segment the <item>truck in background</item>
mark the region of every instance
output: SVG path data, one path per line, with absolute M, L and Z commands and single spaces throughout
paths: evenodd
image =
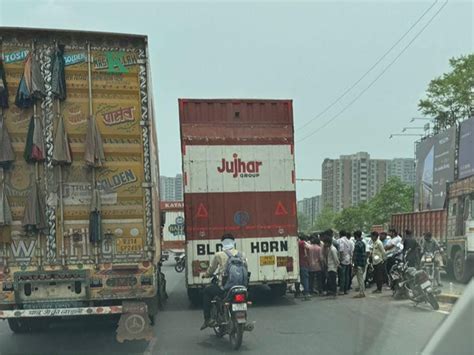
M 391 225 L 398 230 L 401 231 L 408 229 L 413 231 L 415 237 L 422 238 L 425 232 L 431 232 L 434 238 L 438 240 L 445 249 L 446 266 L 448 274 L 452 275 L 458 281 L 466 283 L 474 276 L 474 175 L 448 184 L 447 191 L 447 199 L 446 208 L 441 210 L 430 210 L 418 212 L 398 214 L 392 216 Z
M 167 261 L 171 253 L 177 256 L 185 252 L 185 229 L 184 206 L 184 201 L 162 201 L 160 205 L 162 228 L 162 237 L 161 241 L 162 253 L 162 260 Z
M 201 299 L 200 290 L 208 283 L 200 277 L 207 269 L 214 254 L 221 249 L 220 238 L 225 232 L 235 235 L 237 248 L 245 254 L 251 274 L 250 285 L 269 285 L 276 294 L 284 295 L 288 284 L 297 281 L 299 274 L 295 180 L 293 115 L 291 100 L 221 100 L 179 99 L 179 112 L 182 150 L 186 230 L 186 256 L 187 260 L 186 279 L 189 298 L 195 304 Z
M 5 194 L 12 210 L 12 224 L 0 227 L 0 319 L 7 319 L 12 332 L 27 332 L 42 328 L 53 317 L 90 316 L 120 314 L 118 340 L 141 338 L 149 327 L 148 315 L 153 320 L 157 312 L 159 302 L 165 295 L 165 281 L 160 269 L 160 227 L 157 141 L 153 118 L 147 37 L 138 35 L 56 30 L 1 28 L 1 52 L 10 95 L 9 108 L 3 109 L 4 122 L 11 135 L 16 158 L 11 168 L 2 170 Z M 46 97 L 36 103 L 37 108 L 18 108 L 14 103 L 16 91 L 25 66 L 25 60 L 32 51 L 39 61 L 41 74 L 45 81 Z M 35 112 L 42 124 L 46 149 L 44 162 L 29 164 L 23 159 L 29 120 Z M 46 207 L 47 226 L 39 232 L 26 231 L 22 226 L 27 196 L 36 182 L 40 193 L 40 204 Z M 86 130 L 93 116 L 103 140 L 105 155 L 103 166 L 91 171 L 84 161 Z M 51 83 L 52 70 L 51 59 L 62 47 L 64 51 L 66 98 L 60 103 L 53 99 Z M 61 168 L 53 165 L 57 124 L 62 115 L 72 153 L 72 164 Z M 101 202 L 101 232 L 97 234 L 97 240 L 90 240 L 89 232 L 92 191 L 98 191 Z

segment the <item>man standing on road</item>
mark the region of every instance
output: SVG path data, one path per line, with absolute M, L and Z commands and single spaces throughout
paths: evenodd
M 314 293 L 320 294 L 322 293 L 321 282 L 321 249 L 319 245 L 319 237 L 316 235 L 312 235 L 310 239 L 310 244 L 307 246 L 309 263 L 309 289 L 311 293 L 316 294 Z
M 309 262 L 307 246 L 307 235 L 300 235 L 298 243 L 299 253 L 300 278 L 300 281 L 303 286 L 303 292 L 304 300 L 310 300 L 309 289 Z M 295 283 L 295 297 L 299 297 L 300 293 L 300 283 Z
M 323 261 L 324 266 L 327 273 L 327 295 L 336 297 L 337 293 L 337 271 L 340 264 L 338 256 L 337 250 L 334 246 L 329 231 L 324 232 L 324 237 L 323 241 L 324 245 L 322 249 Z
M 374 293 L 382 293 L 383 279 L 385 252 L 383 244 L 379 239 L 379 233 L 375 231 L 371 233 L 371 238 L 373 242 L 372 255 L 372 264 L 374 268 L 374 278 L 376 283 L 377 289 L 372 292 Z
M 353 297 L 356 298 L 361 298 L 365 297 L 365 284 L 364 275 L 366 264 L 366 249 L 365 244 L 362 240 L 362 235 L 361 231 L 355 231 L 354 233 L 355 243 L 354 247 L 353 260 L 354 268 L 357 279 L 359 286 L 359 294 Z
M 409 267 L 418 267 L 420 262 L 420 251 L 421 249 L 419 244 L 415 239 L 412 234 L 411 230 L 406 230 L 405 233 L 405 237 L 403 243 L 403 249 L 406 253 L 405 257 Z
M 390 238 L 386 232 L 382 232 L 381 234 L 380 232 L 379 238 L 383 245 L 385 250 L 385 248 L 386 246 L 390 239 Z M 383 277 L 384 283 L 388 285 L 388 274 L 387 269 L 388 268 L 384 267 L 384 279 Z
M 401 254 L 403 250 L 402 238 L 400 237 L 395 229 L 390 229 L 389 232 L 391 239 L 387 242 L 385 246 L 386 256 L 386 269 L 390 280 L 390 273 L 391 269 L 395 263 L 397 258 L 401 258 Z
M 352 262 L 353 245 L 352 244 L 347 237 L 347 232 L 343 230 L 339 232 L 340 236 L 339 241 L 340 265 L 341 270 L 340 275 L 340 290 L 339 294 L 343 295 L 347 294 L 349 289 L 350 273 L 350 269 Z

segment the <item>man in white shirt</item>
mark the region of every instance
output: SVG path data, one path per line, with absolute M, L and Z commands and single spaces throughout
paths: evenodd
M 340 231 L 340 237 L 338 241 L 339 245 L 340 263 L 341 270 L 340 275 L 341 280 L 340 281 L 340 290 L 339 294 L 343 295 L 347 294 L 349 289 L 350 275 L 350 270 L 352 263 L 352 258 L 354 246 L 349 240 L 347 236 L 347 231 Z
M 401 257 L 401 254 L 403 250 L 403 244 L 401 236 L 400 237 L 395 229 L 390 229 L 389 232 L 391 239 L 387 242 L 385 246 L 386 256 L 386 269 L 390 278 L 390 271 L 392 267 L 395 263 L 397 258 Z

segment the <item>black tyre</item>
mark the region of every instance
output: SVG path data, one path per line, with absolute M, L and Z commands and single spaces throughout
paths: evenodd
M 184 263 L 182 263 L 178 262 L 175 266 L 175 271 L 179 273 L 183 272 L 185 268 L 185 267 Z
M 202 294 L 200 291 L 200 289 L 194 288 L 188 288 L 187 290 L 188 298 L 190 302 L 193 306 L 201 306 L 202 304 Z
M 8 324 L 11 331 L 18 334 L 22 334 L 27 333 L 31 331 L 30 323 L 28 319 L 20 318 L 9 318 L 8 320 Z
M 467 261 L 466 263 L 464 252 L 460 249 L 455 252 L 453 260 L 453 273 L 455 278 L 458 282 L 467 283 L 470 279 L 472 276 L 472 271 L 469 267 Z
M 426 293 L 426 298 L 428 302 L 432 307 L 434 310 L 438 310 L 439 308 L 439 304 L 437 300 L 433 294 L 431 293 Z
M 241 347 L 243 339 L 244 325 L 245 324 L 240 324 L 235 320 L 233 320 L 233 328 L 230 334 L 229 335 L 231 345 L 233 350 L 237 350 Z

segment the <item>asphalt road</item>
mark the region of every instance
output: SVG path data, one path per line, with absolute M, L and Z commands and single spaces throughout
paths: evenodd
M 393 301 L 389 292 L 360 300 L 347 296 L 340 296 L 336 299 L 314 298 L 309 301 L 295 300 L 292 295 L 272 301 L 266 289 L 258 289 L 255 294 L 254 304 L 249 311 L 249 318 L 256 322 L 254 332 L 244 334 L 244 342 L 240 351 L 245 354 L 291 354 L 318 353 L 327 355 L 334 354 L 417 354 L 449 312 L 451 305 L 442 304 L 440 311 L 433 311 L 427 306 L 414 306 L 410 301 Z M 21 335 L 11 333 L 6 322 L 0 322 L 0 354 L 142 354 L 146 355 L 153 354 L 220 354 L 231 353 L 228 338 L 217 339 L 210 330 L 198 331 L 202 321 L 201 310 L 190 306 L 186 296 L 183 274 L 177 274 L 171 264 L 164 266 L 167 275 L 169 299 L 164 311 L 160 312 L 154 330 L 155 338 L 150 342 L 127 342 L 120 344 L 115 341 L 115 323 L 104 319 L 59 321 L 50 328 L 40 333 Z

